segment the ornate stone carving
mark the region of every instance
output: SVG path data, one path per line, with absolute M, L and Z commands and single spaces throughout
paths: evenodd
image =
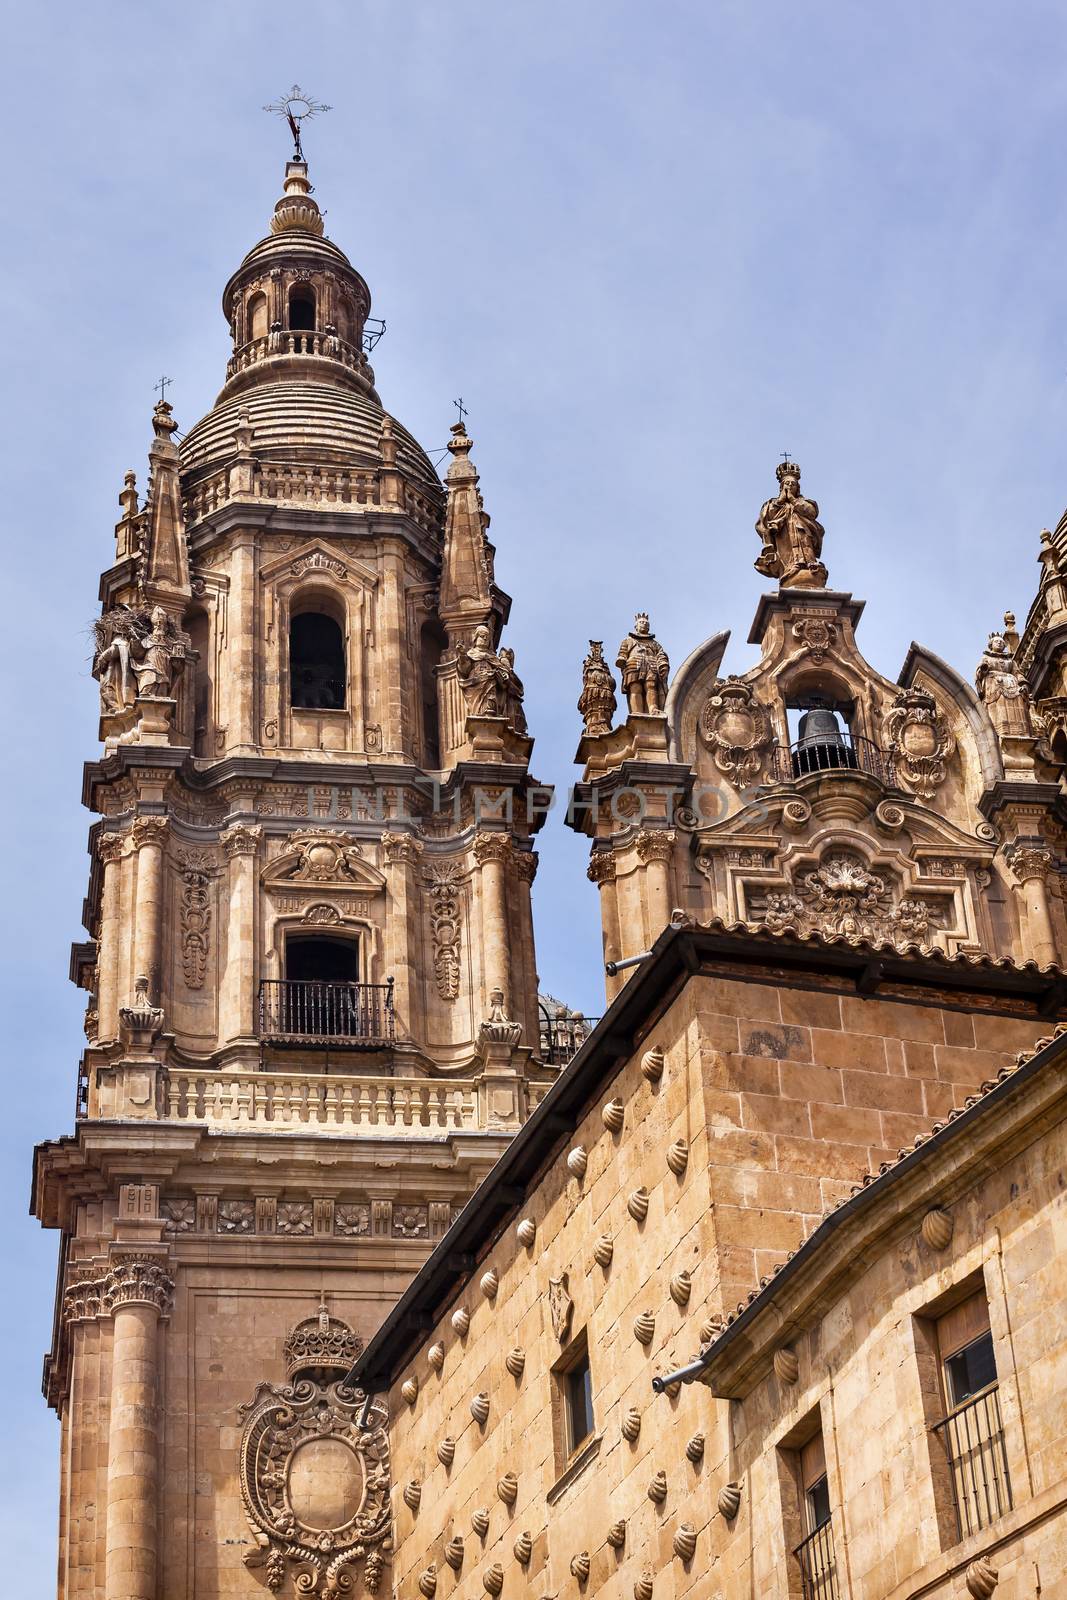
M 219 1233 L 234 1235 L 252 1234 L 255 1229 L 255 1207 L 251 1200 L 219 1200 L 217 1211 L 217 1228 Z
M 101 862 L 105 866 L 121 859 L 125 846 L 125 839 L 123 835 L 112 833 L 101 833 L 96 840 L 96 852 Z
M 825 529 L 818 521 L 819 509 L 817 502 L 802 495 L 800 489 L 800 466 L 786 460 L 775 469 L 780 489 L 777 496 L 763 504 L 755 526 L 762 540 L 762 550 L 755 563 L 756 570 L 779 581 L 780 587 L 826 588 L 828 571 L 820 558 Z
M 335 1207 L 334 1218 L 334 1230 L 339 1236 L 348 1237 L 362 1236 L 370 1232 L 371 1219 L 369 1204 L 340 1204 Z
M 663 830 L 647 830 L 639 833 L 635 840 L 635 846 L 639 859 L 646 864 L 650 861 L 669 861 L 673 849 L 674 839 L 673 833 Z
M 804 873 L 791 891 L 775 891 L 768 895 L 764 912 L 764 925 L 774 931 L 817 932 L 825 936 L 888 942 L 900 945 L 930 942 L 931 918 L 929 905 L 919 897 L 903 896 L 894 904 L 886 878 L 869 870 L 859 856 L 843 851 L 828 854 L 816 869 Z
M 178 862 L 181 886 L 179 910 L 180 936 L 184 980 L 189 989 L 203 988 L 210 948 L 210 935 L 212 916 L 210 882 L 216 868 L 210 852 L 203 850 L 190 850 L 179 855 Z
M 307 906 L 300 920 L 305 924 L 320 926 L 339 926 L 342 920 L 341 914 L 337 907 L 323 902 L 318 902 Z
M 244 1508 L 257 1548 L 244 1557 L 250 1567 L 264 1566 L 268 1589 L 277 1594 L 290 1573 L 296 1593 L 331 1600 L 351 1591 L 354 1570 L 363 1562 L 363 1585 L 374 1593 L 380 1581 L 390 1532 L 388 1436 L 386 1410 L 372 1404 L 364 1417 L 365 1396 L 358 1390 L 345 1388 L 343 1378 L 363 1346 L 351 1329 L 321 1306 L 318 1316 L 298 1325 L 285 1342 L 288 1384 L 260 1383 L 252 1401 L 238 1410 L 245 1424 L 240 1449 L 240 1485 Z
M 574 1303 L 568 1292 L 568 1276 L 565 1271 L 557 1278 L 550 1278 L 548 1300 L 553 1329 L 557 1341 L 562 1344 L 567 1338 L 573 1313 Z
M 302 830 L 289 836 L 288 849 L 297 853 L 297 861 L 288 875 L 289 880 L 296 882 L 317 882 L 362 883 L 364 879 L 358 865 L 362 852 L 358 843 L 338 834 Z
M 790 632 L 800 647 L 798 655 L 809 655 L 814 664 L 821 665 L 827 655 L 832 653 L 836 645 L 839 632 L 838 624 L 828 618 L 815 615 L 806 615 L 793 621 Z
M 135 980 L 135 994 L 132 1004 L 119 1008 L 120 1032 L 123 1042 L 130 1048 L 141 1051 L 150 1049 L 163 1026 L 164 1011 L 151 1003 L 149 992 L 149 978 L 145 975 L 139 975 Z
M 583 663 L 583 685 L 577 708 L 583 717 L 584 733 L 587 737 L 603 736 L 610 732 L 617 705 L 615 680 L 603 656 L 603 641 L 589 640 L 590 651 Z
M 64 1291 L 63 1318 L 68 1324 L 109 1317 L 119 1306 L 137 1304 L 152 1306 L 160 1315 L 168 1315 L 172 1305 L 174 1282 L 165 1260 L 158 1255 L 123 1253 L 112 1258 L 106 1268 L 88 1267 L 78 1269 Z
M 456 648 L 456 669 L 465 698 L 468 715 L 505 718 L 518 733 L 525 733 L 527 725 L 523 709 L 524 688 L 514 668 L 514 652 L 508 647 L 493 651 L 491 630 L 483 624 L 476 627 L 469 645 L 461 643 Z
M 155 846 L 162 848 L 166 841 L 170 830 L 169 817 L 155 815 L 143 815 L 135 818 L 131 826 L 130 837 L 136 851 L 148 846 Z
M 219 836 L 228 860 L 244 856 L 251 856 L 255 854 L 262 838 L 263 831 L 260 826 L 241 823 L 235 823 L 228 828 Z
M 174 621 L 160 605 L 145 613 L 122 606 L 104 614 L 94 625 L 95 653 L 92 671 L 99 683 L 102 715 L 108 715 L 128 709 L 141 698 L 166 698 L 186 658 L 186 639 Z
M 955 740 L 932 695 L 921 689 L 912 688 L 901 691 L 883 721 L 883 742 L 897 779 L 922 798 L 930 799 L 945 780 L 946 762 L 955 748 Z
M 616 877 L 616 864 L 614 852 L 610 849 L 594 851 L 587 868 L 587 876 L 590 881 L 598 885 L 614 882 Z
M 989 634 L 987 647 L 976 670 L 975 681 L 978 692 L 1001 739 L 1041 737 L 1046 731 L 1044 719 L 1032 705 L 1028 685 L 1017 667 L 1014 652 L 1003 632 L 993 632 Z
M 433 970 L 438 994 L 443 1000 L 454 1001 L 459 994 L 460 964 L 460 870 L 455 863 L 433 863 L 424 873 L 424 882 L 428 890 L 429 905 L 428 910 L 433 948 Z
M 291 563 L 290 570 L 293 576 L 300 577 L 310 571 L 328 573 L 335 578 L 342 579 L 347 576 L 347 568 L 342 561 L 328 556 L 321 551 L 315 550 L 304 556 L 298 558 Z
M 513 1047 L 519 1044 L 522 1032 L 521 1025 L 508 1017 L 504 992 L 498 988 L 491 990 L 489 998 L 489 1011 L 485 1020 L 480 1024 L 479 1038 L 487 1043 L 509 1044 Z
M 663 709 L 669 675 L 669 660 L 667 654 L 650 630 L 649 619 L 647 613 L 637 613 L 633 628 L 620 644 L 616 664 L 620 670 L 622 687 L 630 712 L 637 714 L 660 714 Z
M 1009 866 L 1020 884 L 1035 880 L 1046 881 L 1056 865 L 1054 855 L 1041 840 L 1019 841 L 1010 848 L 1006 855 Z
M 507 833 L 481 831 L 476 834 L 473 845 L 474 856 L 480 865 L 494 861 L 507 864 L 512 854 L 512 843 Z
M 291 1202 L 278 1202 L 276 1216 L 276 1230 L 278 1234 L 293 1237 L 304 1237 L 311 1236 L 313 1229 L 313 1209 L 311 1203 Z
M 166 1231 L 172 1233 L 181 1233 L 194 1232 L 196 1225 L 196 1213 L 195 1200 L 190 1197 L 164 1199 L 161 1203 L 160 1212 L 165 1224 Z
M 537 852 L 532 850 L 521 850 L 513 849 L 512 856 L 512 862 L 517 878 L 526 883 L 532 885 L 536 876 L 539 858 Z
M 411 1239 L 426 1236 L 428 1228 L 428 1208 L 424 1205 L 393 1205 L 392 1230 L 394 1237 Z
M 757 780 L 773 738 L 770 718 L 765 708 L 755 699 L 752 687 L 736 677 L 729 677 L 717 686 L 703 707 L 700 719 L 701 732 L 712 753 L 718 770 L 739 788 Z
M 423 846 L 420 840 L 409 834 L 385 832 L 381 840 L 385 861 L 390 864 L 396 863 L 411 864 L 417 863 L 423 853 Z

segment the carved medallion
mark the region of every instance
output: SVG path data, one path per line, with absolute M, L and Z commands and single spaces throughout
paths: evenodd
M 738 788 L 756 781 L 772 739 L 771 723 L 766 709 L 755 699 L 751 686 L 736 677 L 728 677 L 707 700 L 701 713 L 700 726 L 702 734 L 713 754 L 717 768 Z
M 838 634 L 838 628 L 835 622 L 817 615 L 808 615 L 793 621 L 791 629 L 792 637 L 799 642 L 800 648 L 798 655 L 809 655 L 814 664 L 819 665 L 835 647 Z
M 380 1581 L 389 1533 L 389 1456 L 385 1409 L 372 1405 L 364 1427 L 360 1424 L 366 1396 L 359 1390 L 344 1387 L 344 1377 L 363 1347 L 349 1326 L 321 1308 L 318 1315 L 298 1325 L 285 1342 L 288 1385 L 260 1384 L 251 1403 L 238 1409 L 245 1424 L 240 1449 L 240 1483 L 245 1512 L 258 1548 L 244 1556 L 247 1566 L 264 1567 L 268 1589 L 277 1594 L 290 1576 L 296 1595 L 318 1595 L 328 1600 L 351 1591 L 354 1571 L 363 1563 L 363 1586 L 374 1593 Z
M 886 752 L 893 765 L 897 779 L 922 798 L 930 799 L 946 777 L 946 761 L 955 748 L 955 741 L 944 718 L 937 709 L 933 696 L 922 690 L 912 688 L 901 691 L 884 719 L 883 736 Z
M 550 1278 L 548 1299 L 553 1328 L 557 1340 L 562 1344 L 566 1340 L 569 1330 L 574 1304 L 568 1292 L 568 1275 L 564 1273 L 558 1278 Z
M 288 875 L 291 881 L 314 882 L 363 882 L 363 875 L 359 872 L 357 864 L 362 853 L 358 844 L 340 834 L 307 832 L 291 834 L 288 844 L 289 849 L 298 853 L 295 865 Z

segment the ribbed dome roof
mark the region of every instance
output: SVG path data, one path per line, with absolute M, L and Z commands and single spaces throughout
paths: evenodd
M 180 447 L 181 473 L 196 478 L 231 461 L 237 451 L 236 432 L 242 410 L 247 412 L 252 431 L 252 451 L 262 460 L 320 465 L 337 465 L 375 468 L 381 464 L 380 437 L 385 411 L 363 390 L 348 386 L 309 381 L 272 381 L 249 389 L 217 405 L 183 437 Z M 440 497 L 443 493 L 441 481 L 423 450 L 411 435 L 393 419 L 393 432 L 398 448 L 398 467 L 415 482 Z

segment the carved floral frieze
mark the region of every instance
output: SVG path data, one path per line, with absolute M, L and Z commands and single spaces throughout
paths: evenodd
M 930 942 L 933 918 L 930 905 L 922 898 L 897 892 L 886 876 L 871 870 L 857 854 L 838 850 L 827 855 L 818 867 L 801 873 L 790 889 L 772 891 L 767 897 L 763 918 L 765 925 L 776 931 L 816 932 L 824 936 L 904 945 Z

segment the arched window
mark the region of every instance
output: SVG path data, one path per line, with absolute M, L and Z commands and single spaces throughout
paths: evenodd
M 246 339 L 251 340 L 266 336 L 268 332 L 268 312 L 266 295 L 261 292 L 257 292 L 250 296 L 246 310 Z
M 342 628 L 334 618 L 322 611 L 307 610 L 292 617 L 289 634 L 290 702 L 293 709 L 344 709 L 346 702 L 346 662 Z
M 420 671 L 423 747 L 423 763 L 426 768 L 437 770 L 441 765 L 440 736 L 436 670 L 447 646 L 447 638 L 439 622 L 431 619 L 422 626 L 420 641 Z
M 314 290 L 307 284 L 296 284 L 289 291 L 289 329 L 295 331 L 313 331 L 316 326 L 316 303 Z
M 209 618 L 202 608 L 193 608 L 184 616 L 182 625 L 190 640 L 191 650 L 196 657 L 188 663 L 186 678 L 186 691 L 189 696 L 191 715 L 189 733 L 193 756 L 205 757 L 212 753 L 209 748 L 209 729 L 211 702 L 211 685 L 209 651 Z

